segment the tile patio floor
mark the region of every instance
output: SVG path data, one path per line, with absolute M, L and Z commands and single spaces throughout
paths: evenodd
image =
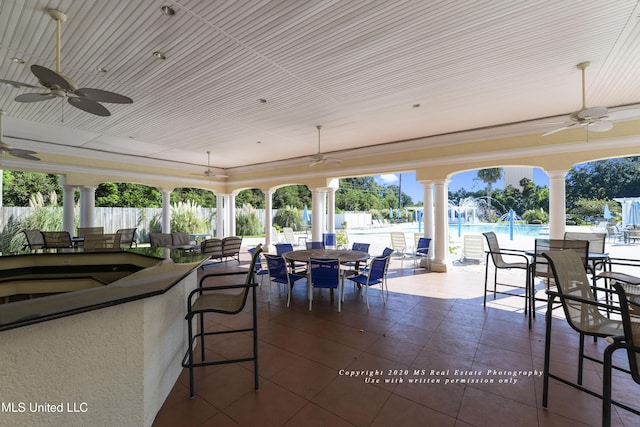
M 294 286 L 291 306 L 287 309 L 285 288 L 272 288 L 271 303 L 267 303 L 268 285 L 261 286 L 258 291 L 260 390 L 253 391 L 253 363 L 222 365 L 196 369 L 196 398 L 189 400 L 187 371 L 183 372 L 157 416 L 153 426 L 394 426 L 573 426 L 600 425 L 601 400 L 551 380 L 549 408 L 542 408 L 542 376 L 522 376 L 513 371 L 542 372 L 545 328 L 544 304 L 540 303 L 532 329 L 528 330 L 521 297 L 502 297 L 483 308 L 484 267 L 454 267 L 448 273 L 413 272 L 410 262 L 400 269 L 400 261 L 393 259 L 389 273 L 390 298 L 384 306 L 378 288 L 369 289 L 371 310 L 367 311 L 362 292 L 347 281 L 342 313 L 337 313 L 337 301 L 331 302 L 328 290 L 316 290 L 312 312 L 308 310 L 305 283 L 300 281 Z M 561 318 L 553 322 L 552 370 L 571 379 L 576 375 L 578 337 Z M 211 339 L 208 343 L 209 355 L 247 355 L 250 350 L 250 335 Z M 614 397 L 640 405 L 640 387 L 624 375 L 614 374 Z M 248 323 L 250 318 L 246 311 L 239 315 L 224 317 L 210 316 L 206 327 L 211 328 Z M 600 392 L 602 367 L 588 361 L 585 365 L 585 384 Z M 640 417 L 614 407 L 613 426 L 640 426 Z M 607 343 L 588 339 L 585 346 L 588 353 L 600 356 Z M 343 373 L 370 371 L 372 376 L 352 377 Z M 450 382 L 463 379 L 487 383 L 462 384 Z M 368 383 L 367 378 L 381 382 Z M 422 381 L 410 383 L 409 378 Z

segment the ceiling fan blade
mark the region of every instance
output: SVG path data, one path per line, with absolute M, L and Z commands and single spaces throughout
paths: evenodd
M 562 131 L 573 128 L 581 125 L 578 123 L 573 123 L 568 125 L 567 125 L 550 131 L 543 134 L 542 136 L 546 136 L 549 135 Z
M 26 83 L 19 82 L 8 80 L 0 79 L 0 83 L 16 88 L 26 87 L 27 88 L 38 88 L 38 86 L 31 85 Z
M 73 91 L 74 89 L 73 85 L 63 76 L 52 70 L 38 65 L 32 65 L 31 70 L 32 72 L 44 86 L 49 87 L 58 88 L 62 89 L 66 91 Z
M 577 118 L 582 119 L 599 119 L 607 115 L 608 111 L 606 107 L 599 106 L 597 107 L 593 107 L 584 109 L 580 111 L 576 114 Z
M 56 97 L 50 93 L 28 93 L 19 95 L 15 99 L 16 102 L 21 102 L 25 103 L 36 102 L 47 100 Z
M 132 99 L 128 97 L 115 93 L 98 89 L 86 88 L 81 88 L 74 91 L 75 94 L 89 99 L 94 101 L 111 103 L 128 104 L 133 103 Z
M 611 130 L 614 126 L 612 122 L 607 120 L 596 120 L 598 121 L 589 122 L 586 127 L 589 131 L 600 132 L 605 132 Z
M 68 100 L 69 104 L 86 112 L 96 115 L 105 117 L 110 116 L 110 112 L 103 106 L 97 102 L 87 98 L 77 97 L 69 97 Z
M 22 159 L 38 161 L 41 160 L 33 155 L 37 153 L 35 152 L 30 150 L 26 150 L 10 148 L 8 151 L 9 154 L 15 157 L 22 158 Z
M 625 120 L 629 119 L 640 118 L 640 108 L 632 108 L 628 109 L 613 111 L 608 113 L 607 118 L 610 120 Z

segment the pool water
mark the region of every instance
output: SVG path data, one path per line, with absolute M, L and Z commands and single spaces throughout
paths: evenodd
M 450 235 L 457 236 L 460 230 L 460 235 L 469 234 L 480 234 L 486 232 L 492 231 L 498 234 L 510 236 L 510 226 L 508 223 L 502 224 L 492 224 L 488 223 L 482 224 L 463 224 L 459 225 L 454 223 L 449 225 L 449 229 L 448 230 Z M 517 224 L 513 226 L 513 235 L 523 237 L 549 237 L 548 225 Z M 405 229 L 406 232 L 420 232 L 422 230 L 412 225 L 410 228 Z

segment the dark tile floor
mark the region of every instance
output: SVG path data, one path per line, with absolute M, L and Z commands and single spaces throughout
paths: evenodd
M 531 331 L 522 310 L 523 298 L 500 298 L 483 307 L 484 266 L 453 268 L 447 273 L 414 272 L 409 264 L 393 260 L 389 273 L 390 296 L 385 306 L 378 288 L 369 289 L 371 310 L 367 311 L 363 293 L 347 281 L 342 312 L 337 313 L 337 301 L 331 301 L 327 290 L 316 290 L 312 312 L 308 310 L 305 284 L 299 281 L 294 287 L 291 306 L 286 307 L 286 289 L 273 286 L 270 303 L 266 303 L 269 287 L 266 282 L 258 291 L 260 390 L 254 392 L 252 362 L 196 369 L 196 398 L 189 400 L 188 377 L 184 371 L 157 416 L 153 426 L 417 426 L 569 426 L 600 425 L 602 401 L 551 379 L 548 409 L 542 406 L 542 376 L 544 349 L 544 304 L 540 304 Z M 561 318 L 553 322 L 552 371 L 571 379 L 576 375 L 578 335 Z M 250 353 L 250 335 L 233 334 L 209 340 L 207 347 L 209 355 L 236 356 Z M 640 387 L 623 374 L 615 373 L 614 397 L 640 406 Z M 223 317 L 209 316 L 206 328 L 224 328 L 250 322 L 247 310 L 239 315 Z M 586 362 L 584 384 L 600 392 L 602 369 L 599 364 Z M 640 417 L 614 407 L 613 426 L 640 426 Z M 587 339 L 587 353 L 600 356 L 607 343 Z

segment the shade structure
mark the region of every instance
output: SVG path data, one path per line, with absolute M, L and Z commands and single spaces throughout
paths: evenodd
M 604 206 L 603 218 L 606 220 L 610 220 L 612 217 L 609 206 L 607 205 Z
M 306 205 L 304 205 L 302 219 L 305 223 L 309 223 L 311 220 L 310 215 L 308 209 Z

